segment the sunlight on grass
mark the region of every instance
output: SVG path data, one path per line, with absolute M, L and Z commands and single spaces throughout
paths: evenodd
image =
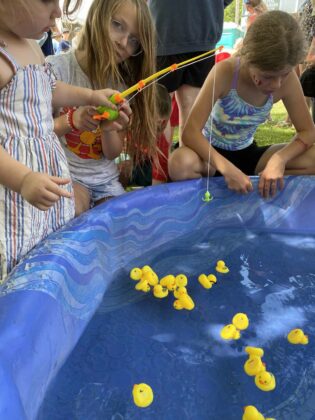
M 281 101 L 280 101 L 274 105 L 271 112 L 271 121 L 266 122 L 258 128 L 255 135 L 255 139 L 260 146 L 288 142 L 293 136 L 295 132 L 294 128 L 292 126 L 288 127 L 284 127 L 279 124 L 285 122 L 287 115 L 286 109 Z

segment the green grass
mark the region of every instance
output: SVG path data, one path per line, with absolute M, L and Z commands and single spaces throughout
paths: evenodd
M 260 126 L 257 130 L 255 137 L 257 144 L 261 146 L 288 142 L 293 136 L 295 132 L 294 128 L 290 127 L 283 127 L 279 124 L 286 120 L 287 113 L 283 103 L 280 101 L 274 105 L 271 112 L 271 121 L 269 121 Z M 173 140 L 174 143 L 178 142 L 178 127 L 176 127 L 174 131 Z
M 292 126 L 288 127 L 278 125 L 286 121 L 287 114 L 286 110 L 282 102 L 279 102 L 274 105 L 271 112 L 271 122 L 268 121 L 259 127 L 255 135 L 255 139 L 260 146 L 288 142 L 293 136 L 295 132 L 294 128 Z

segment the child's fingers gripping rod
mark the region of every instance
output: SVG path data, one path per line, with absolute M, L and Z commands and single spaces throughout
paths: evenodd
M 96 108 L 96 109 L 99 114 L 93 115 L 93 119 L 101 121 L 102 120 L 107 120 L 112 121 L 118 118 L 119 114 L 119 110 L 117 109 L 111 109 L 105 106 L 100 106 Z M 123 96 L 118 93 L 113 95 L 108 99 L 114 104 L 119 104 L 123 102 L 124 100 Z

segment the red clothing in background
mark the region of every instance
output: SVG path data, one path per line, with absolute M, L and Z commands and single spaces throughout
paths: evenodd
M 159 166 L 154 163 L 152 165 L 152 179 L 156 179 L 155 180 L 167 182 L 168 178 L 168 161 L 169 151 L 170 145 L 164 133 L 163 133 L 158 137 L 157 142 L 157 148 L 158 146 L 160 152 L 158 154 L 158 160 Z

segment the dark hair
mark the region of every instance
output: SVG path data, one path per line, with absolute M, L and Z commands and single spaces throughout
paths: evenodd
M 171 98 L 165 86 L 161 84 L 157 83 L 156 86 L 156 99 L 157 111 L 160 117 L 169 117 L 171 113 L 172 107 Z
M 293 67 L 302 61 L 306 54 L 304 37 L 298 22 L 289 14 L 285 12 L 276 10 L 278 11 L 270 11 L 258 16 L 248 30 L 244 39 L 242 48 L 239 53 L 245 60 L 248 64 L 253 65 L 262 70 L 269 71 L 277 71 L 282 70 L 285 66 L 289 65 Z

